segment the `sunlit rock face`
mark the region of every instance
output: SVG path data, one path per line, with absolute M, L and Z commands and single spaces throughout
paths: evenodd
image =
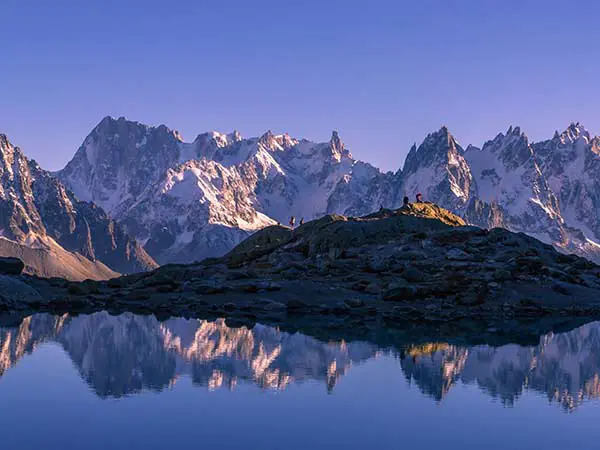
M 80 201 L 58 179 L 42 169 L 35 161 L 29 160 L 19 148 L 12 145 L 6 136 L 0 134 L 0 256 L 13 256 L 22 259 L 26 265 L 26 272 L 47 277 L 57 276 L 74 280 L 111 278 L 120 273 L 138 272 L 155 268 L 156 264 L 136 241 L 125 233 L 123 227 L 117 223 L 100 208 L 93 204 Z

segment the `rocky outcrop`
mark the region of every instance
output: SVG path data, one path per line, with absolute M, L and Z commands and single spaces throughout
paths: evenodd
M 0 258 L 0 274 L 5 275 L 20 275 L 23 271 L 25 267 L 24 263 L 20 259 L 16 258 Z

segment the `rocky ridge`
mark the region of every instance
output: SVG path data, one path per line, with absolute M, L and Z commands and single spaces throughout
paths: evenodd
M 40 168 L 36 162 L 28 159 L 18 147 L 14 147 L 4 135 L 0 135 L 0 256 L 14 256 L 24 260 L 26 272 L 47 277 L 58 276 L 74 280 L 112 278 L 121 273 L 137 272 L 157 268 L 156 264 L 137 242 L 125 233 L 123 227 L 110 218 L 103 210 L 93 204 L 80 201 L 56 178 Z

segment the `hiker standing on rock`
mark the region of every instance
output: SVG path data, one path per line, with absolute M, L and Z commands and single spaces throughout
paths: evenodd
M 295 225 L 295 217 L 293 216 L 291 216 L 289 223 L 290 227 L 293 229 Z
M 403 201 L 403 205 L 404 207 L 408 207 L 409 205 L 409 198 L 408 196 L 404 196 Z
M 416 203 L 422 203 L 422 193 L 418 193 L 416 196 Z
M 304 218 L 301 218 L 299 224 L 299 226 L 302 226 L 304 223 Z

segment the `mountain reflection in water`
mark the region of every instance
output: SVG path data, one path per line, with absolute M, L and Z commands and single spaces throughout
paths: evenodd
M 250 381 L 263 388 L 284 389 L 291 381 L 322 380 L 331 391 L 337 380 L 353 364 L 377 356 L 377 347 L 363 342 L 347 343 L 343 342 L 323 343 L 305 335 L 281 332 L 274 328 L 258 325 L 251 329 L 228 327 L 223 319 L 210 322 L 199 320 L 176 318 L 160 322 L 153 316 L 140 316 L 129 313 L 116 316 L 103 312 L 75 317 L 40 314 L 28 317 L 17 328 L 0 328 L 0 376 L 26 354 L 34 352 L 36 347 L 43 342 L 53 341 L 61 345 L 75 364 L 81 375 L 98 395 L 119 397 L 147 389 L 158 390 L 171 386 L 182 374 L 189 374 L 195 384 L 214 389 L 226 386 L 232 389 L 238 381 Z
M 228 327 L 224 320 L 208 321 L 175 318 L 160 322 L 153 316 L 138 316 L 130 313 L 114 316 L 104 313 L 71 317 L 40 314 L 24 318 L 18 327 L 0 327 L 0 377 L 26 354 L 35 352 L 36 347 L 45 342 L 55 342 L 62 346 L 73 362 L 81 376 L 100 397 L 118 397 L 147 390 L 159 391 L 173 385 L 181 375 L 189 375 L 195 384 L 213 389 L 224 387 L 233 388 L 239 382 L 253 383 L 261 388 L 282 390 L 291 383 L 313 380 L 324 383 L 328 391 L 332 392 L 338 379 L 352 367 L 384 353 L 399 359 L 399 368 L 409 382 L 427 396 L 440 402 L 456 383 L 475 384 L 486 394 L 501 401 L 505 406 L 512 406 L 525 390 L 538 392 L 570 412 L 587 399 L 600 397 L 600 322 L 587 324 L 568 333 L 543 335 L 537 346 L 525 347 L 513 344 L 496 347 L 484 346 L 461 346 L 438 343 L 415 345 L 399 345 L 392 349 L 380 349 L 377 345 L 365 342 L 323 342 L 299 333 L 287 333 L 271 327 L 258 325 L 251 329 Z

